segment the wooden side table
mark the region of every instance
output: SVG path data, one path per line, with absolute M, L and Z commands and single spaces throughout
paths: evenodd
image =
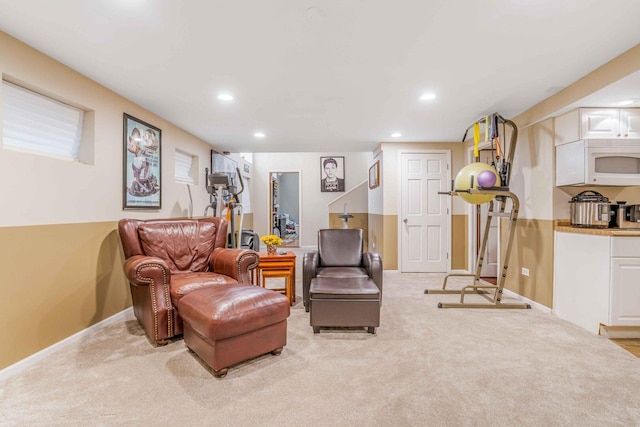
M 266 287 L 266 279 L 271 278 L 281 277 L 285 279 L 285 287 L 272 289 L 279 292 L 284 292 L 288 299 L 291 305 L 295 302 L 295 274 L 296 254 L 290 251 L 283 254 L 269 255 L 265 252 L 259 252 L 259 264 L 256 268 L 253 276 L 254 284 L 258 286 Z

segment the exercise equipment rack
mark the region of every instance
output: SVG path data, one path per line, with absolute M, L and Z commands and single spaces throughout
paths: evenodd
M 474 187 L 473 178 L 469 189 L 461 190 L 455 190 L 452 182 L 452 191 L 438 193 L 453 196 L 458 196 L 463 193 L 475 195 L 493 195 L 494 197 L 490 200 L 486 223 L 480 249 L 478 254 L 474 273 L 455 273 L 449 274 L 444 278 L 442 289 L 425 289 L 424 294 L 460 294 L 460 302 L 438 303 L 438 308 L 478 308 L 507 309 L 530 309 L 531 305 L 527 303 L 502 303 L 503 292 L 516 228 L 519 209 L 519 198 L 509 190 L 508 186 L 517 137 L 517 126 L 510 120 L 506 120 L 496 113 L 473 124 L 475 127 L 479 123 L 487 124 L 486 132 L 490 131 L 488 127 L 490 121 L 493 129 L 492 139 L 497 136 L 497 123 L 508 125 L 512 127 L 512 132 L 508 155 L 503 159 L 498 171 L 504 185 L 499 187 Z M 488 283 L 480 277 L 488 241 L 491 223 L 494 218 L 509 217 L 509 223 L 507 237 L 507 244 L 502 262 L 502 270 L 497 284 Z M 449 277 L 473 277 L 473 284 L 465 286 L 461 289 L 446 289 Z M 465 295 L 479 295 L 487 299 L 488 303 L 465 302 Z M 506 205 L 508 200 L 512 201 L 510 210 L 506 213 Z M 464 133 L 463 142 L 466 138 L 467 132 Z M 475 141 L 477 151 L 477 137 Z
M 519 200 L 515 194 L 506 189 L 497 187 L 487 188 L 476 188 L 463 191 L 472 194 L 493 195 L 496 197 L 489 202 L 489 208 L 481 246 L 477 259 L 475 273 L 453 273 L 445 276 L 442 288 L 437 290 L 425 289 L 424 294 L 460 294 L 460 303 L 438 303 L 438 308 L 487 308 L 510 309 L 531 309 L 530 303 L 506 303 L 502 302 L 503 291 L 508 271 L 508 264 L 514 238 L 519 208 Z M 494 217 L 509 217 L 509 225 L 507 235 L 507 245 L 502 263 L 502 270 L 497 284 L 492 284 L 481 279 L 480 275 L 485 255 L 491 222 Z M 465 286 L 461 289 L 446 289 L 449 277 L 474 277 L 473 284 Z M 465 302 L 465 295 L 476 294 L 486 298 L 490 303 L 475 303 Z M 505 207 L 507 200 L 511 200 L 511 207 L 509 212 L 505 212 Z M 454 191 L 442 193 L 456 196 L 460 192 Z M 496 208 L 496 200 L 500 206 Z

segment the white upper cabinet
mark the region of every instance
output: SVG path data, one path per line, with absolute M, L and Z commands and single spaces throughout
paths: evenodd
M 580 108 L 556 117 L 555 125 L 555 146 L 560 145 L 582 139 L 611 139 L 640 138 L 640 108 L 630 108 L 626 109 L 610 108 Z
M 634 108 L 630 109 L 620 109 L 620 128 L 621 136 L 627 138 L 640 138 L 640 108 Z
M 584 108 L 586 109 L 580 109 L 581 123 L 581 138 L 586 139 L 604 139 L 620 137 L 620 124 L 619 109 Z

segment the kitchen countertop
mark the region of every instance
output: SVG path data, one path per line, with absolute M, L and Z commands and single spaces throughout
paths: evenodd
M 636 229 L 603 228 L 595 228 L 577 227 L 571 226 L 570 220 L 554 220 L 554 230 L 556 231 L 563 232 L 598 235 L 609 236 L 621 236 L 636 237 L 640 236 L 640 228 Z

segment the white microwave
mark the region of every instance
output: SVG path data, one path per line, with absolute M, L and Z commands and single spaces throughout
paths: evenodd
M 580 140 L 565 144 L 556 147 L 556 186 L 569 185 L 577 185 L 630 186 L 640 185 L 640 139 L 589 139 L 587 140 Z

